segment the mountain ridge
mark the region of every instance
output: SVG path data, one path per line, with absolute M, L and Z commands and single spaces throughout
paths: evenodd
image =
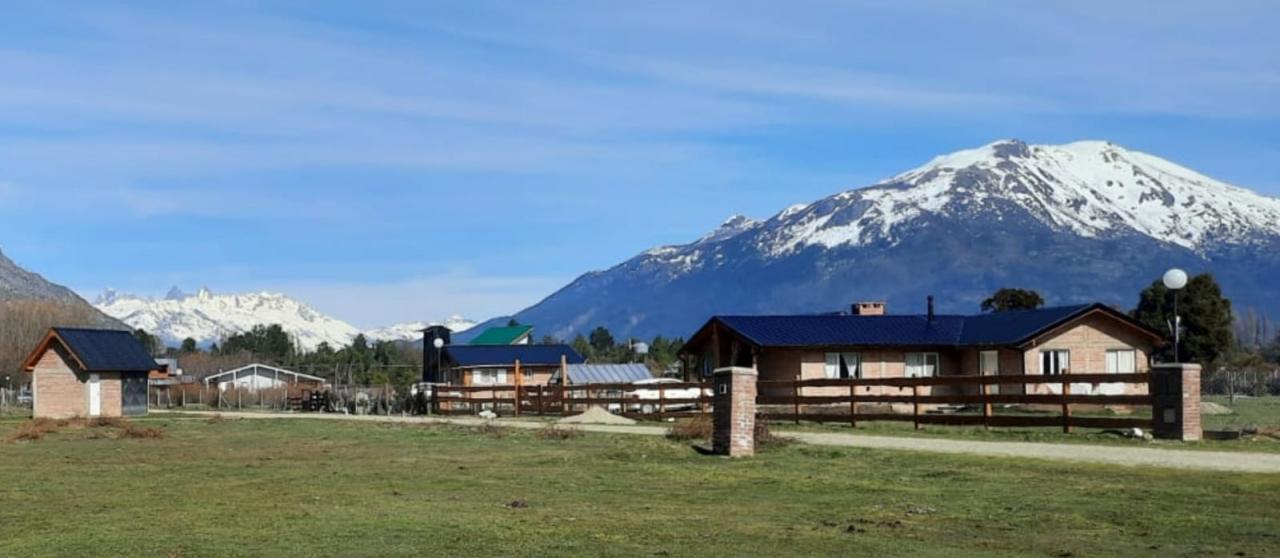
M 1101 301 L 1131 305 L 1139 289 L 1169 266 L 1212 271 L 1245 302 L 1275 314 L 1280 308 L 1279 288 L 1265 284 L 1266 270 L 1280 270 L 1280 201 L 1214 179 L 1158 157 L 1102 141 L 1084 141 L 1058 145 L 1031 145 L 1018 140 L 1002 140 L 944 155 L 869 186 L 842 191 L 808 204 L 793 205 L 760 222 L 737 214 L 711 232 L 687 244 L 654 247 L 611 268 L 587 273 L 515 316 L 557 337 L 570 337 L 602 324 L 621 335 L 686 334 L 712 313 L 835 310 L 863 297 L 891 299 L 891 309 L 918 309 L 927 294 L 939 294 L 941 306 L 975 312 L 977 300 L 1001 286 L 1037 287 L 1056 302 Z

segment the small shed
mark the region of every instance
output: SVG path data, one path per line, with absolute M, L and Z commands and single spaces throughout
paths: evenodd
M 323 378 L 286 369 L 258 363 L 253 363 L 235 369 L 217 373 L 204 378 L 205 385 L 217 385 L 221 391 L 232 388 L 254 391 L 262 389 L 275 389 L 290 386 L 301 386 L 311 388 L 318 388 L 327 383 Z
M 146 416 L 148 409 L 148 375 L 159 367 L 154 359 L 129 331 L 56 327 L 50 329 L 24 362 L 24 368 L 32 373 L 33 416 L 38 418 Z

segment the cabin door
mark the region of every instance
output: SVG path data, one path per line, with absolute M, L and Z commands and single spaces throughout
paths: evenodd
M 102 411 L 102 391 L 101 378 L 99 374 L 90 374 L 88 385 L 88 391 L 89 405 L 88 416 L 93 417 L 100 416 Z

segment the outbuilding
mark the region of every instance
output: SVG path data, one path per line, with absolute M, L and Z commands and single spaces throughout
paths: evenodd
M 154 359 L 129 331 L 57 327 L 50 329 L 24 362 L 24 368 L 32 374 L 33 418 L 110 417 L 147 415 L 148 409 L 148 375 L 159 367 Z
M 248 365 L 210 375 L 204 378 L 203 382 L 206 386 L 215 385 L 222 391 L 229 389 L 246 389 L 254 392 L 264 389 L 276 389 L 295 386 L 317 389 L 323 387 L 326 382 L 323 378 L 286 369 L 259 363 L 253 363 Z

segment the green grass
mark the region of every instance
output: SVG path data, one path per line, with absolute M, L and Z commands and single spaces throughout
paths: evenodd
M 1097 429 L 1077 429 L 1071 434 L 1063 433 L 1059 427 L 996 428 L 986 429 L 980 426 L 955 426 L 925 425 L 917 431 L 911 422 L 861 422 L 855 430 L 846 423 L 819 423 L 803 422 L 797 425 L 789 421 L 771 423 L 778 432 L 795 431 L 846 433 L 873 435 L 941 438 L 982 441 L 1019 441 L 1102 445 L 1149 448 L 1280 453 L 1280 438 L 1264 435 L 1235 440 L 1207 440 L 1199 442 L 1185 442 L 1136 439 Z M 1204 415 L 1202 419 L 1205 430 L 1237 430 L 1249 426 L 1269 427 L 1274 431 L 1280 431 L 1280 397 L 1238 398 L 1233 406 L 1222 396 L 1211 396 L 1204 399 L 1231 407 L 1233 415 Z M 1011 411 L 997 411 L 1006 414 Z
M 60 431 L 33 442 L 0 443 L 0 473 L 8 482 L 0 487 L 0 556 L 247 556 L 270 555 L 367 556 L 477 555 L 694 556 L 854 555 L 875 556 L 1090 556 L 1279 555 L 1280 476 L 1188 472 L 797 445 L 769 450 L 752 459 L 732 460 L 702 456 L 684 445 L 655 437 L 590 434 L 566 440 L 543 440 L 532 431 L 498 430 L 496 436 L 461 427 L 290 420 L 222 420 L 157 417 L 138 422 L 166 429 L 164 439 L 94 438 L 90 429 Z M 20 423 L 0 420 L 0 440 Z

